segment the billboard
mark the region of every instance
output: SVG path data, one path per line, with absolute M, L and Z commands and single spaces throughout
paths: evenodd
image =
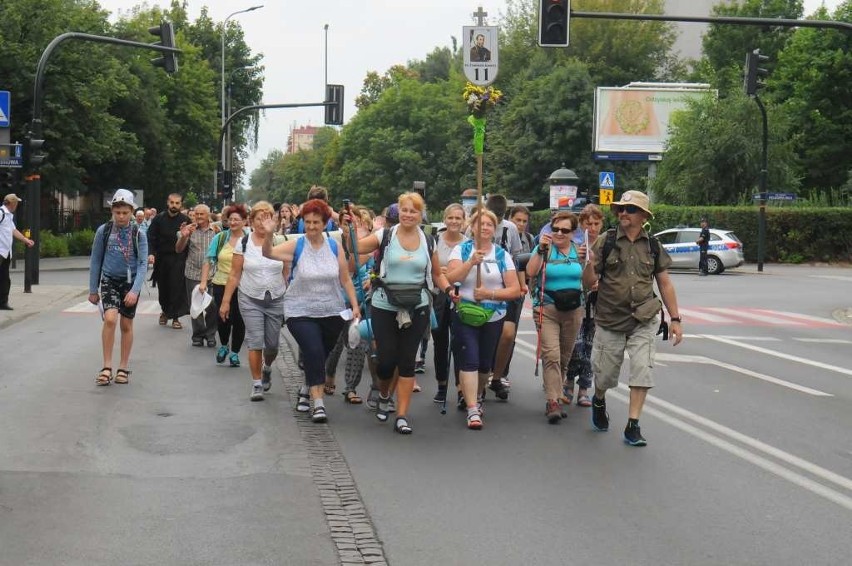
M 595 94 L 594 127 L 594 151 L 608 153 L 626 153 L 659 154 L 664 153 L 667 141 L 670 116 L 676 111 L 688 108 L 687 101 L 691 99 L 697 100 L 707 93 L 708 89 L 667 88 L 603 87 L 597 87 Z

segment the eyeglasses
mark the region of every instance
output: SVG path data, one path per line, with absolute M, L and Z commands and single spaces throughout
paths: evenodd
M 628 214 L 635 214 L 641 209 L 637 206 L 633 205 L 614 205 L 613 210 L 618 214 L 624 212 Z
M 562 228 L 552 228 L 552 233 L 557 234 L 562 234 L 567 235 L 572 233 L 574 229 Z

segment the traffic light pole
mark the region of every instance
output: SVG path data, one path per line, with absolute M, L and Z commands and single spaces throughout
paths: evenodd
M 217 163 L 217 170 L 221 172 L 220 179 L 224 180 L 226 171 L 224 167 L 225 162 L 224 157 L 224 137 L 231 122 L 240 115 L 251 111 L 267 109 L 295 108 L 304 107 L 321 107 L 338 106 L 339 101 L 323 101 L 325 102 L 259 105 L 253 105 L 240 108 L 228 116 L 221 126 L 217 148 L 219 153 Z M 226 204 L 224 194 L 222 195 L 223 207 Z M 220 188 L 224 191 L 225 187 L 220 185 Z
M 811 20 L 782 19 L 778 18 L 740 17 L 706 16 L 686 16 L 647 14 L 633 14 L 602 12 L 579 12 L 571 10 L 570 18 L 609 19 L 652 21 L 686 22 L 758 26 L 795 27 L 831 28 L 847 32 L 852 32 L 852 23 L 837 21 Z
M 180 53 L 181 49 L 155 44 L 150 44 L 77 32 L 68 32 L 55 37 L 44 50 L 38 62 L 34 86 L 34 91 L 32 121 L 27 134 L 27 140 L 42 140 L 43 128 L 42 115 L 44 80 L 49 59 L 58 46 L 69 39 L 118 45 L 152 50 L 167 53 Z M 25 249 L 25 293 L 31 293 L 31 284 L 39 284 L 40 215 L 40 205 L 41 179 L 39 174 L 40 162 L 32 162 L 30 144 L 26 143 L 24 149 L 25 179 L 27 183 L 27 199 L 26 206 L 28 223 L 31 233 L 30 238 L 36 242 L 34 246 Z
M 762 154 L 761 169 L 759 177 L 759 188 L 760 196 L 759 200 L 758 249 L 758 259 L 757 268 L 758 272 L 762 272 L 765 257 L 766 239 L 766 213 L 767 191 L 768 159 L 768 122 L 766 109 L 759 96 L 755 96 L 754 99 L 760 109 L 762 117 Z

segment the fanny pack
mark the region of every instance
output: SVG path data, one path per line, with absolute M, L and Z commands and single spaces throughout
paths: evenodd
M 581 290 L 571 289 L 551 291 L 545 290 L 545 294 L 552 299 L 555 306 L 558 311 L 569 311 L 574 310 L 580 307 L 582 302 L 582 294 Z
M 384 289 L 387 299 L 393 305 L 408 310 L 416 308 L 422 301 L 422 293 L 423 285 L 405 284 L 389 284 L 382 282 L 378 286 Z
M 481 306 L 475 303 L 466 301 L 462 301 L 456 305 L 456 310 L 462 323 L 474 327 L 478 327 L 483 325 L 489 321 L 493 315 L 495 311 Z

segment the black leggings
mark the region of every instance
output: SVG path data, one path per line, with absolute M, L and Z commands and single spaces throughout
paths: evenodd
M 225 322 L 219 317 L 218 324 L 218 332 L 221 345 L 228 347 L 230 340 L 230 350 L 236 353 L 239 353 L 245 338 L 245 325 L 239 310 L 238 297 L 236 290 L 232 295 L 229 317 Z M 221 306 L 224 295 L 225 286 L 211 284 L 209 288 L 217 306 Z
M 434 363 L 436 379 L 439 383 L 448 381 L 449 371 L 450 343 L 451 312 L 450 301 L 447 295 L 442 292 L 434 298 L 433 307 L 435 311 L 437 323 L 437 327 L 432 329 Z M 458 381 L 458 363 L 454 359 L 454 371 L 456 378 L 456 384 Z
M 372 326 L 377 346 L 378 362 L 377 373 L 379 380 L 390 380 L 397 369 L 400 377 L 415 377 L 415 362 L 420 343 L 430 323 L 429 307 L 417 308 L 411 315 L 412 325 L 405 329 L 400 329 L 396 319 L 397 313 L 393 311 L 372 307 L 371 311 L 372 319 Z

